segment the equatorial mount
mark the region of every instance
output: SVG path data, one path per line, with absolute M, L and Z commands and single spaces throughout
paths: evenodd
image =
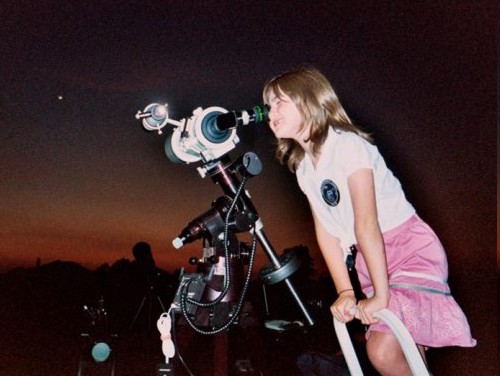
M 300 259 L 295 253 L 291 252 L 279 257 L 268 239 L 263 229 L 263 223 L 246 190 L 241 189 L 241 177 L 255 176 L 259 174 L 262 165 L 257 155 L 253 153 L 247 153 L 232 164 L 228 156 L 206 163 L 199 170 L 203 176 L 209 176 L 213 182 L 221 187 L 227 197 L 236 200 L 237 214 L 228 220 L 234 225 L 231 232 L 249 232 L 254 235 L 271 262 L 260 273 L 261 278 L 265 284 L 274 284 L 284 282 L 301 310 L 309 325 L 315 325 L 313 320 L 293 285 L 289 277 L 300 268 Z M 221 218 L 227 211 L 227 201 L 221 200 L 208 211 L 200 216 L 184 229 L 174 242 L 178 242 L 181 238 L 184 243 L 188 238 L 186 234 L 198 233 L 198 237 L 207 236 L 219 238 L 222 234 Z M 194 241 L 196 237 L 190 237 L 189 241 Z M 204 231 L 198 229 L 205 229 Z

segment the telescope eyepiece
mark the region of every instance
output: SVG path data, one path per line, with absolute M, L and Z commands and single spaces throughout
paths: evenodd
M 227 113 L 223 114 L 217 116 L 216 123 L 217 128 L 222 131 L 244 125 L 252 125 L 257 124 L 264 123 L 268 121 L 269 108 L 266 104 L 262 106 L 256 106 L 251 109 L 247 110 L 231 111 Z

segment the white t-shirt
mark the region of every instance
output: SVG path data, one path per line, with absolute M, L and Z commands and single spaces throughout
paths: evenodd
M 398 226 L 408 219 L 415 213 L 415 209 L 407 200 L 398 180 L 387 167 L 383 158 L 376 147 L 354 133 L 335 130 L 330 126 L 328 135 L 322 147 L 320 158 L 315 169 L 307 154 L 299 164 L 296 173 L 298 184 L 309 200 L 312 210 L 325 229 L 335 237 L 340 239 L 341 246 L 346 252 L 351 245 L 357 243 L 354 231 L 354 214 L 348 184 L 348 177 L 356 171 L 362 168 L 368 168 L 373 170 L 378 218 L 381 231 L 385 232 Z

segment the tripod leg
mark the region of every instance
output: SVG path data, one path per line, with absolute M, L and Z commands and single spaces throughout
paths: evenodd
M 152 310 L 153 302 L 151 298 L 149 299 L 148 316 L 148 331 L 152 330 L 151 329 L 152 315 Z
M 265 234 L 261 228 L 255 230 L 258 239 L 266 254 L 276 269 L 280 268 L 281 264 L 277 255 L 275 251 L 272 247 Z M 314 325 L 314 321 L 308 311 L 294 287 L 290 279 L 286 278 L 284 281 L 295 300 L 305 317 L 309 325 Z
M 83 370 L 85 367 L 85 363 L 82 358 L 81 360 L 80 358 L 78 372 L 77 376 L 83 376 Z
M 138 309 L 133 320 L 132 321 L 129 327 L 129 331 L 131 331 L 132 330 L 134 325 L 140 314 L 145 303 L 147 297 L 145 296 L 144 296 Z
M 148 326 L 148 330 L 152 329 L 151 328 L 152 322 L 153 304 L 152 297 L 150 297 L 149 304 L 149 311 Z M 162 310 L 162 314 L 164 312 L 167 312 L 163 303 L 159 295 L 156 295 L 156 297 Z
M 112 361 L 111 370 L 111 375 L 109 376 L 115 376 L 115 371 L 116 361 L 114 357 L 113 357 Z
M 157 298 L 161 307 L 163 312 L 167 312 L 163 303 L 160 297 L 161 296 L 157 296 Z

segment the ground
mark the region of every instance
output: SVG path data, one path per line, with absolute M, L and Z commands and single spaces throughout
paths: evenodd
M 115 375 L 136 376 L 157 375 L 157 365 L 165 361 L 162 351 L 160 335 L 156 323 L 164 307 L 169 308 L 176 291 L 167 274 L 154 279 L 157 287 L 151 288 L 151 279 L 145 279 L 128 261 L 92 272 L 76 264 L 58 262 L 32 269 L 18 269 L 0 275 L 0 321 L 3 325 L 0 340 L 0 376 L 87 375 L 111 375 L 111 369 L 114 364 Z M 198 334 L 188 325 L 180 313 L 175 316 L 172 335 L 178 351 L 170 362 L 175 376 L 189 375 L 203 376 L 246 375 L 273 376 L 346 375 L 347 371 L 334 332 L 327 306 L 320 292 L 314 297 L 302 295 L 315 321 L 313 326 L 295 324 L 280 332 L 265 328 L 265 320 L 279 319 L 305 321 L 284 288 L 268 289 L 267 300 L 262 299 L 262 286 L 255 282 L 251 287 L 239 320 L 226 331 L 216 335 Z M 439 351 L 439 356 L 429 356 L 434 374 L 445 375 L 457 375 L 446 363 L 459 354 L 453 348 Z M 111 355 L 105 363 L 97 364 L 90 356 L 90 349 L 94 342 L 101 339 L 109 343 L 112 349 Z M 362 326 L 353 324 L 350 328 L 356 339 L 366 375 L 375 374 L 363 359 Z

